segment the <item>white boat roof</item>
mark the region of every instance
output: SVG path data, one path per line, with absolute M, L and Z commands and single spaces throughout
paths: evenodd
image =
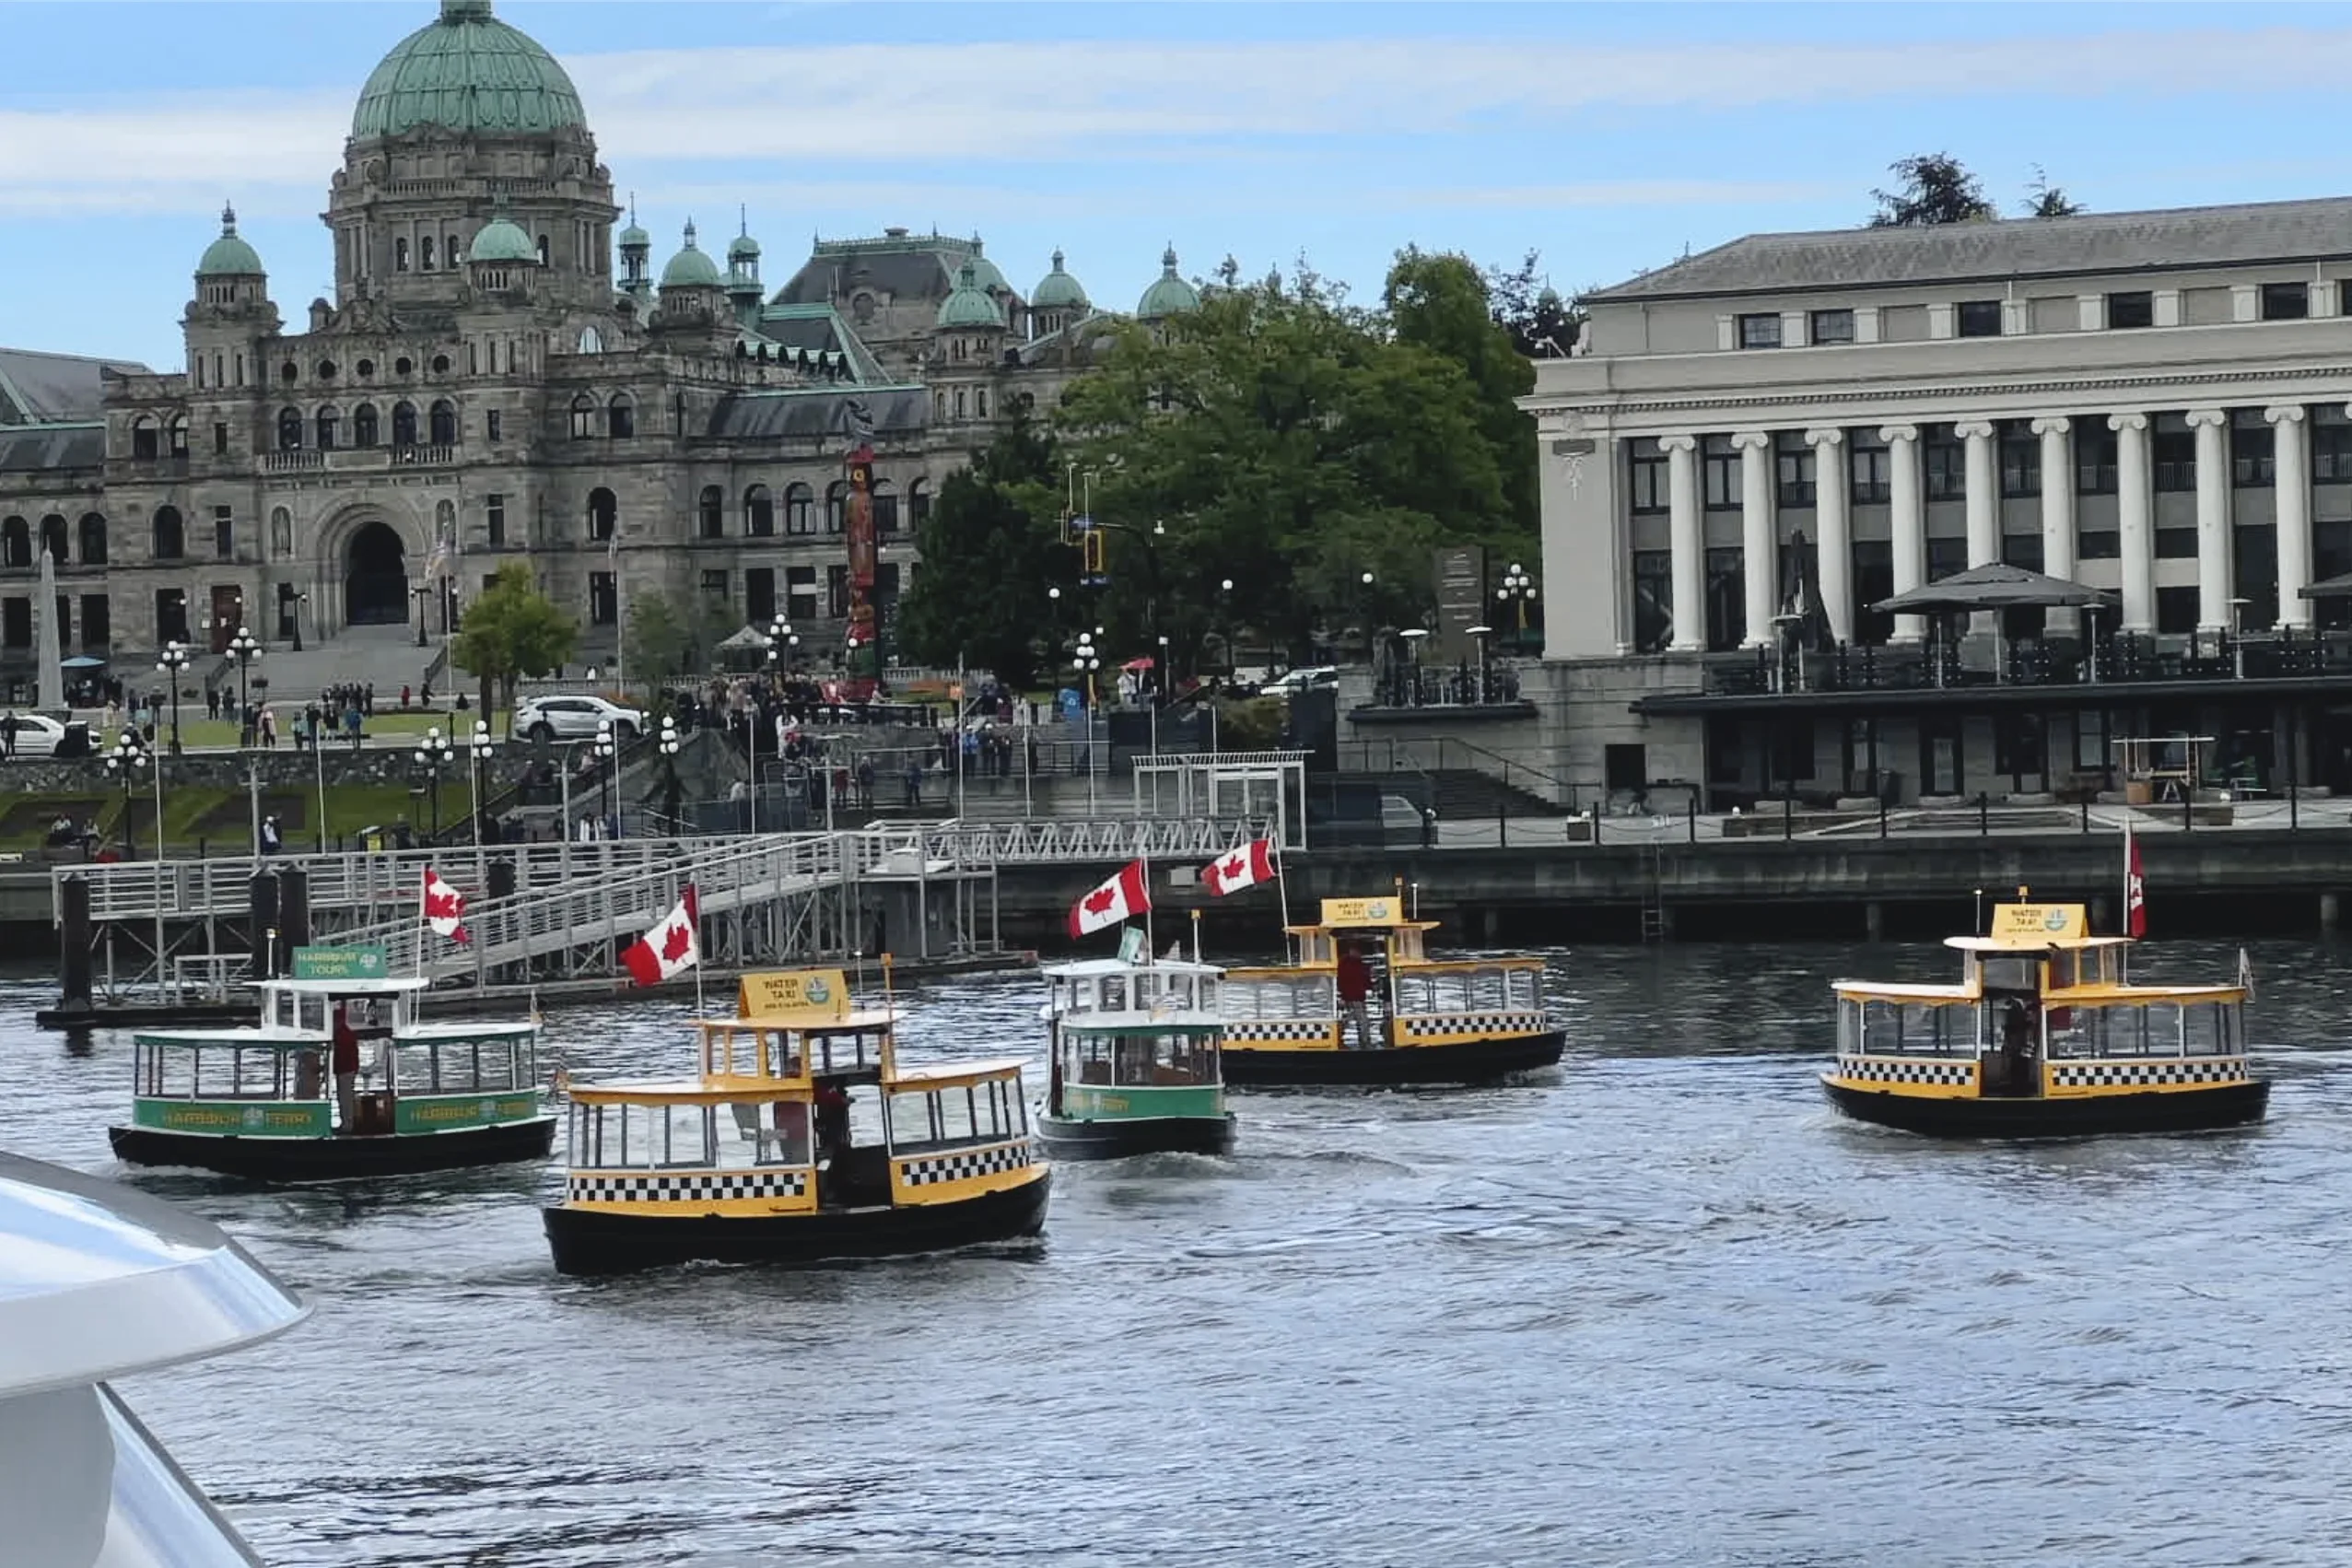
M 273 978 L 255 982 L 263 992 L 281 991 L 305 995 L 363 996 L 394 994 L 425 990 L 432 982 L 423 975 L 373 978 L 327 979 Z
M 82 1385 L 203 1356 L 273 1336 L 304 1318 L 310 1308 L 218 1228 L 189 1211 L 123 1186 L 23 1157 L 0 1153 L 0 1401 L 46 1389 Z
M 169 1044 L 237 1046 L 298 1046 L 331 1043 L 331 1029 L 300 1029 L 276 1025 L 226 1025 L 209 1028 L 196 1027 L 133 1030 L 135 1040 Z M 363 1046 L 389 1039 L 395 1044 L 412 1044 L 474 1038 L 534 1031 L 538 1026 L 527 1020 L 499 1020 L 474 1023 L 446 1021 L 408 1024 L 388 1035 L 377 1034 L 361 1036 Z
M 1153 972 L 1219 977 L 1224 972 L 1222 966 L 1181 959 L 1156 959 L 1141 963 L 1131 963 L 1112 959 L 1089 959 L 1046 966 L 1042 972 L 1050 978 L 1079 978 Z
M 1066 1028 L 1082 1031 L 1089 1029 L 1129 1031 L 1159 1027 L 1222 1028 L 1225 1021 L 1221 1012 L 1195 1008 L 1171 1009 L 1062 1010 L 1050 1015 Z

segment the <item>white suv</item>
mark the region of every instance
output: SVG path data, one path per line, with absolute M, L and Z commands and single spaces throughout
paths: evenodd
M 641 710 L 626 708 L 594 696 L 557 696 L 527 699 L 520 704 L 512 716 L 511 733 L 516 738 L 541 742 L 592 740 L 601 725 L 609 722 L 616 743 L 626 743 L 646 729 L 646 714 Z

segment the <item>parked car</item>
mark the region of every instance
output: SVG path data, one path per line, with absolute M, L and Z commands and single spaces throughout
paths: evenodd
M 1287 695 L 1316 688 L 1337 686 L 1340 673 L 1335 666 L 1294 668 L 1260 687 L 1261 695 Z
M 616 743 L 626 743 L 646 729 L 647 720 L 643 710 L 626 708 L 594 696 L 556 696 L 526 699 L 518 706 L 511 721 L 511 734 L 517 738 L 541 742 L 593 740 L 601 725 L 609 722 Z
M 0 717 L 0 729 L 13 724 L 13 732 L 2 742 L 10 756 L 50 757 L 55 755 L 67 730 L 65 723 L 43 714 L 34 713 L 17 713 Z

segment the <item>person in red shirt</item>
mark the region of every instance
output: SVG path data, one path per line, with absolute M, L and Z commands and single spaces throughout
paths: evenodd
M 1344 1049 L 1347 1024 L 1353 1024 L 1357 1048 L 1374 1048 L 1368 1019 L 1367 1000 L 1371 988 L 1371 974 L 1359 943 L 1347 942 L 1340 944 L 1337 958 L 1337 990 L 1342 1008 L 1342 1046 Z
M 347 1016 L 347 1004 L 336 1003 L 333 1015 L 332 1047 L 332 1069 L 342 1131 L 348 1133 L 354 1130 L 356 1123 L 356 1081 L 359 1067 L 358 1037 Z

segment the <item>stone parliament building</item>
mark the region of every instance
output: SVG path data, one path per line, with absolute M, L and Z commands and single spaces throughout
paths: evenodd
M 386 54 L 362 88 L 322 218 L 333 234 L 335 291 L 288 329 L 261 259 L 228 212 L 196 267 L 181 368 L 162 372 L 119 362 L 0 350 L 0 678 L 28 680 L 34 654 L 36 551 L 54 557 L 62 649 L 106 658 L 135 678 L 169 640 L 218 652 L 241 624 L 275 649 L 308 638 L 315 648 L 372 626 L 439 633 L 505 562 L 527 561 L 544 591 L 580 618 L 582 661 L 611 659 L 632 593 L 708 603 L 741 623 L 787 616 L 817 651 L 837 643 L 847 609 L 844 459 L 860 430 L 872 430 L 883 622 L 918 564 L 911 536 L 941 483 L 1018 409 L 1046 410 L 1119 318 L 1096 310 L 1061 257 L 1024 298 L 974 240 L 889 228 L 878 238 L 823 241 L 787 283 L 771 291 L 749 232 L 708 242 L 692 222 L 657 274 L 651 237 L 618 206 L 579 97 L 560 64 L 480 0 L 442 0 L 439 15 Z M 1136 314 L 1149 320 L 1198 303 L 1170 252 Z

